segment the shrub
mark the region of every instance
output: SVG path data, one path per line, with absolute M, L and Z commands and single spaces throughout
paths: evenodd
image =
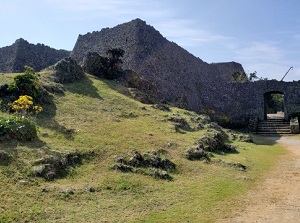
M 11 106 L 12 110 L 14 110 L 16 114 L 18 114 L 22 117 L 27 117 L 30 112 L 35 112 L 36 114 L 42 111 L 42 107 L 38 106 L 34 106 L 33 103 L 33 98 L 27 95 L 21 95 L 23 96 L 19 96 L 19 99 L 14 101 Z
M 37 129 L 34 123 L 31 121 L 25 118 L 15 117 L 7 119 L 1 118 L 0 119 L 0 137 L 2 140 L 7 139 L 16 139 L 22 141 L 30 141 L 36 138 L 37 136 Z
M 42 93 L 41 87 L 39 83 L 37 74 L 34 71 L 34 69 L 28 66 L 25 66 L 25 70 L 24 74 L 18 75 L 14 78 L 14 83 L 9 86 L 9 92 L 10 92 L 16 96 L 24 95 L 28 95 L 34 98 L 35 99 L 39 97 Z

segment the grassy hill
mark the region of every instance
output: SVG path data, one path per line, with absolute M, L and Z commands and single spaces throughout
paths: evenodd
M 229 144 L 237 145 L 237 153 L 215 154 L 212 160 L 220 159 L 224 162 L 191 161 L 185 158 L 185 153 L 188 147 L 192 147 L 195 143 L 207 130 L 207 126 L 199 130 L 197 123 L 192 121 L 198 114 L 170 106 L 170 111 L 164 111 L 131 99 L 127 89 L 115 82 L 99 79 L 88 74 L 85 79 L 63 86 L 64 92 L 52 94 L 50 103 L 43 106 L 44 110 L 35 120 L 39 128 L 38 139 L 31 142 L 5 141 L 0 142 L 0 149 L 10 154 L 12 158 L 8 164 L 0 166 L 0 222 L 214 222 L 218 219 L 230 216 L 232 210 L 242 209 L 246 202 L 242 200 L 242 195 L 257 184 L 277 160 L 285 151 L 274 143 L 258 136 L 254 136 L 254 144 L 227 139 Z M 176 163 L 176 170 L 171 172 L 172 180 L 164 180 L 151 177 L 147 174 L 125 173 L 111 168 L 119 156 L 126 156 L 134 149 L 142 153 L 155 150 L 163 151 L 162 156 Z M 59 154 L 64 154 L 71 151 L 77 151 L 88 156 L 84 157 L 82 165 L 70 168 L 65 177 L 49 181 L 32 175 L 35 168 L 32 164 L 37 160 Z M 173 115 L 182 117 L 187 121 L 189 128 L 177 131 L 170 119 Z M 223 163 L 241 163 L 247 167 L 246 172 Z M 10 74 L 0 76 L 0 84 L 12 81 Z M 8 113 L 2 113 L 3 117 L 9 117 Z

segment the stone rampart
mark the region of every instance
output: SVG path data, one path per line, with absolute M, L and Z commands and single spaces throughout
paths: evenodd
M 30 43 L 23 39 L 18 39 L 15 43 L 10 46 L 0 48 L 0 72 L 5 72 L 9 73 L 22 72 L 24 71 L 24 66 L 27 65 L 33 67 L 37 72 L 49 66 L 54 64 L 60 60 L 64 58 L 69 56 L 70 52 L 65 50 L 57 50 L 44 45 L 45 44 L 39 44 L 35 45 Z

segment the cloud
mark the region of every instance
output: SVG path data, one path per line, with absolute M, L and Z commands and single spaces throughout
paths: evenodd
M 300 78 L 300 61 L 294 60 L 289 58 L 289 51 L 283 50 L 283 46 L 278 42 L 274 42 L 269 41 L 265 42 L 254 42 L 250 43 L 245 47 L 239 47 L 235 52 L 236 61 L 237 60 L 243 64 L 245 69 L 246 73 L 257 71 L 257 75 L 264 78 L 281 80 L 284 75 L 291 66 L 294 66 L 294 69 L 290 71 L 284 80 L 286 81 L 299 80 Z M 248 43 L 240 43 L 240 45 L 244 44 Z
M 280 60 L 284 57 L 284 52 L 278 47 L 276 42 L 253 42 L 248 46 L 244 48 L 242 48 L 236 51 L 237 57 L 237 58 L 250 61 L 269 61 Z
M 282 50 L 281 45 L 276 42 L 253 42 L 249 46 L 240 49 L 236 51 L 236 56 L 237 60 L 241 62 L 244 66 L 246 73 L 257 71 L 259 77 L 271 79 L 275 79 L 280 80 L 291 66 L 298 67 L 289 72 L 288 76 L 283 80 L 287 81 L 298 80 L 300 79 L 300 62 L 298 61 L 289 59 L 288 55 L 288 51 Z
M 118 0 L 103 1 L 95 0 L 47 0 L 51 5 L 70 12 L 76 12 L 70 16 L 73 17 L 66 17 L 67 20 L 74 19 L 84 19 L 91 20 L 97 18 L 111 19 L 117 22 L 125 22 L 137 18 L 141 18 L 161 32 L 166 37 L 184 47 L 191 46 L 196 46 L 210 42 L 225 41 L 230 39 L 231 37 L 224 36 L 213 33 L 207 30 L 201 29 L 195 20 L 183 19 L 177 19 L 179 15 L 174 11 L 168 10 L 167 4 L 161 1 L 126 0 L 128 1 Z
M 82 11 L 101 10 L 114 10 L 127 3 L 124 1 L 116 0 L 104 1 L 98 0 L 100 1 L 94 0 L 63 0 L 65 1 L 57 0 L 47 0 L 47 2 L 54 6 L 67 10 L 72 11 Z M 132 2 L 136 2 L 132 0 L 128 0 L 128 3 Z
M 162 34 L 171 40 L 177 43 L 181 46 L 197 46 L 211 42 L 226 41 L 232 40 L 232 37 L 225 36 L 210 32 L 209 30 L 201 29 L 194 20 L 182 19 L 169 19 L 164 21 L 160 21 L 154 25 L 157 29 L 162 31 Z

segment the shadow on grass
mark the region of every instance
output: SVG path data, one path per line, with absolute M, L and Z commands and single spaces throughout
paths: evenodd
M 59 124 L 54 118 L 56 114 L 57 108 L 54 102 L 54 96 L 49 94 L 45 97 L 47 97 L 43 105 L 43 111 L 40 115 L 36 122 L 38 125 L 44 128 L 50 129 L 58 133 L 63 134 L 66 139 L 73 140 L 74 138 L 75 131 L 73 129 L 69 129 L 64 126 Z
M 58 123 L 55 119 L 57 108 L 54 102 L 54 95 L 58 97 L 63 97 L 65 92 L 54 92 L 55 95 L 48 93 L 44 96 L 43 101 L 43 112 L 39 116 L 37 120 L 37 124 L 42 127 L 52 130 L 63 135 L 67 139 L 72 140 L 74 139 L 75 129 L 69 129 L 62 125 Z M 87 76 L 80 80 L 73 83 L 69 83 L 64 85 L 63 87 L 65 90 L 75 94 L 78 94 L 103 100 L 103 99 L 98 93 L 97 88 L 93 84 L 92 80 Z
M 281 135 L 265 136 L 255 134 L 251 134 L 247 132 L 247 129 L 234 129 L 231 131 L 237 132 L 235 133 L 247 134 L 251 135 L 251 136 L 253 139 L 253 143 L 256 145 L 275 145 L 277 140 L 279 140 L 281 137 Z
M 281 138 L 281 136 L 280 135 L 276 136 L 264 136 L 256 135 L 252 135 L 253 141 L 254 144 L 257 145 L 269 145 L 269 146 L 274 145 L 278 142 L 275 142 Z
M 80 80 L 73 83 L 68 84 L 64 85 L 65 89 L 73 93 L 74 93 L 91 97 L 103 100 L 103 98 L 98 94 L 98 90 L 97 89 L 93 84 L 93 83 L 87 75 L 86 77 Z

